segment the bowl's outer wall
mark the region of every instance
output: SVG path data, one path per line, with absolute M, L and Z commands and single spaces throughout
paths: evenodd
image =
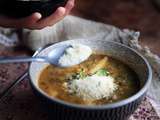
M 43 93 L 41 93 L 38 87 L 37 82 L 37 77 L 39 73 L 37 73 L 35 72 L 35 68 L 40 66 L 40 64 L 31 63 L 30 70 L 29 69 L 31 81 L 31 85 L 36 95 L 40 96 L 41 99 L 43 99 L 44 103 L 48 103 L 53 112 L 52 116 L 58 120 L 124 120 L 128 118 L 135 110 L 142 100 L 147 90 L 145 88 L 141 95 L 140 95 L 134 100 L 129 98 L 129 102 L 125 103 L 125 101 L 121 102 L 121 106 L 117 104 L 117 107 L 107 107 L 107 105 L 103 105 L 102 109 L 91 109 L 86 109 L 82 107 L 77 107 L 70 105 L 66 105 L 65 101 L 62 105 L 60 101 L 54 100 L 49 99 L 49 96 L 47 96 Z M 103 52 L 108 54 L 106 55 L 111 55 L 111 56 L 120 60 L 127 64 L 136 72 L 139 77 L 140 82 L 142 88 L 145 84 L 145 83 L 149 81 L 148 76 L 152 73 L 148 73 L 151 71 L 149 71 L 145 62 L 141 57 L 134 52 L 130 50 L 126 47 L 116 44 L 112 42 L 108 42 L 101 40 L 97 40 L 93 41 L 89 40 L 80 40 L 76 41 L 72 40 L 74 41 L 68 41 L 64 44 L 76 43 L 81 43 L 87 45 L 89 45 L 93 50 Z M 49 52 L 54 47 L 52 46 L 39 53 L 41 54 L 41 55 L 48 51 Z M 56 47 L 64 43 L 65 42 L 58 44 L 55 46 Z M 43 68 L 38 68 L 41 69 Z M 35 73 L 37 74 L 36 76 Z
M 134 112 L 138 107 L 143 99 L 144 99 L 145 95 L 144 93 L 142 97 L 141 95 L 137 100 L 123 106 L 111 109 L 92 110 L 81 109 L 72 107 L 65 106 L 61 104 L 55 102 L 45 98 L 43 95 L 36 91 L 32 85 L 33 91 L 37 97 L 41 100 L 41 104 L 43 108 L 44 110 L 45 108 L 45 112 L 48 112 L 48 116 L 49 120 L 84 120 L 128 120 L 131 114 L 135 113 Z
M 47 2 L 31 1 L 24 1 L 8 0 L 0 0 L 0 14 L 1 14 L 11 17 L 20 18 L 28 16 L 35 12 L 40 12 L 44 18 L 45 17 L 46 17 L 50 15 L 56 10 L 58 6 L 64 6 L 66 2 L 66 0 L 51 0 Z

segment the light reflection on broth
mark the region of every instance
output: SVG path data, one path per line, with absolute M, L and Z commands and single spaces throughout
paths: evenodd
M 138 78 L 135 72 L 126 65 L 121 62 L 117 60 L 107 56 L 107 57 L 108 59 L 105 65 L 103 68 L 107 69 L 110 74 L 115 80 L 115 82 L 118 86 L 118 88 L 110 98 L 108 99 L 103 98 L 103 99 L 92 101 L 84 100 L 81 98 L 73 94 L 70 94 L 66 89 L 68 88 L 64 87 L 64 83 L 70 80 L 69 78 L 74 74 L 80 72 L 82 69 L 88 74 L 92 71 L 94 66 L 96 66 L 99 61 L 106 57 L 106 55 L 94 54 L 88 59 L 88 60 L 78 65 L 68 68 L 60 68 L 50 65 L 45 68 L 40 75 L 38 83 L 40 88 L 46 93 L 50 96 L 58 98 L 58 99 L 72 103 L 78 104 L 89 105 L 99 105 L 116 102 L 117 101 L 122 100 L 131 96 L 136 93 L 139 89 L 139 85 Z

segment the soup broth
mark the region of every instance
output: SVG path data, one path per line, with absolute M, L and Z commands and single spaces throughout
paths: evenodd
M 61 68 L 51 65 L 47 66 L 42 72 L 39 77 L 39 79 L 38 83 L 40 88 L 51 97 L 54 97 L 64 101 L 77 104 L 90 105 L 100 105 L 104 104 L 111 103 L 125 99 L 135 94 L 139 89 L 139 81 L 137 76 L 135 72 L 129 67 L 120 61 L 105 55 L 98 54 L 94 54 L 89 57 L 89 59 L 82 63 L 78 65 L 72 67 L 66 68 Z M 65 83 L 71 80 L 71 76 L 72 76 L 76 73 L 80 72 L 83 68 L 86 74 L 90 74 L 95 68 L 94 68 L 98 63 L 100 61 L 107 56 L 106 64 L 103 66 L 114 79 L 115 82 L 117 86 L 117 89 L 111 97 L 107 99 L 105 98 L 93 101 L 90 101 L 82 99 L 82 98 L 68 92 L 66 87 L 63 87 Z

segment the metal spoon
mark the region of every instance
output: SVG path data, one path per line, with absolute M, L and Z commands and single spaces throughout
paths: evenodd
M 18 77 L 13 83 L 10 83 L 12 84 L 8 86 L 0 95 L 0 102 L 3 101 L 3 100 L 16 86 L 28 76 L 28 70 L 26 70 L 23 74 Z M 36 51 L 32 57 L 33 57 L 37 56 L 40 52 L 51 45 L 52 44 L 48 44 L 44 46 L 45 47 L 40 48 Z
M 61 66 L 58 61 L 59 61 L 60 58 L 64 53 L 67 48 L 72 47 L 71 45 L 64 45 L 59 47 L 58 47 L 52 50 L 47 56 L 43 56 L 29 57 L 20 56 L 18 57 L 0 57 L 0 64 L 8 63 L 12 63 L 25 62 L 46 62 L 60 67 L 64 67 L 64 66 Z M 65 67 L 69 67 L 70 66 L 65 66 Z
M 0 57 L 0 64 L 3 63 L 7 63 L 22 62 L 30 62 L 34 61 L 43 62 L 48 62 L 55 65 L 59 65 L 58 63 L 59 59 L 64 53 L 67 48 L 72 47 L 71 45 L 66 45 L 56 48 L 49 53 L 48 56 L 37 57 L 38 54 L 43 50 L 51 45 L 50 43 L 49 45 L 47 45 L 42 48 L 41 48 L 35 52 L 35 54 L 31 57 Z M 8 95 L 9 92 L 11 92 L 11 90 L 15 88 L 17 84 L 23 80 L 28 76 L 28 72 L 27 71 L 23 74 L 17 79 L 7 88 L 0 94 L 0 102 L 2 101 L 4 97 Z M 81 62 L 83 62 L 82 60 Z M 61 67 L 63 67 L 62 65 Z

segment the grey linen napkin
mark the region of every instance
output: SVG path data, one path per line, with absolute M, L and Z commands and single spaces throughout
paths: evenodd
M 19 44 L 18 35 L 16 33 L 16 29 L 13 29 L 0 27 L 0 44 L 1 44 L 7 47 L 13 47 L 18 45 Z

